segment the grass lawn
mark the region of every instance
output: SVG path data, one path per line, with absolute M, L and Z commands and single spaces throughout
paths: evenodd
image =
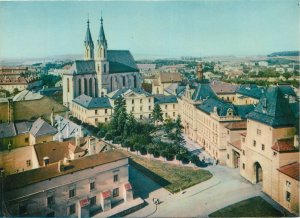
M 282 213 L 277 210 L 268 203 L 263 199 L 261 197 L 257 196 L 231 205 L 219 210 L 214 212 L 209 215 L 209 217 L 282 217 L 283 215 Z
M 165 188 L 172 193 L 176 193 L 181 189 L 183 190 L 194 185 L 210 179 L 212 175 L 209 171 L 200 169 L 194 169 L 190 167 L 183 166 L 179 166 L 156 160 L 145 158 L 141 156 L 132 154 L 125 151 L 121 151 L 132 157 L 130 158 L 130 165 L 134 167 L 153 180 Z

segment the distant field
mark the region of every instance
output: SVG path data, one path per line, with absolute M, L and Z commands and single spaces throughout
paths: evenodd
M 122 151 L 131 156 L 130 165 L 134 167 L 153 180 L 165 188 L 172 193 L 174 193 L 210 179 L 212 175 L 209 171 L 200 169 L 195 169 L 191 167 L 182 166 L 178 166 L 157 160 L 153 160 L 149 159 L 136 155 Z
M 283 215 L 282 213 L 277 210 L 268 203 L 265 200 L 258 196 L 259 197 L 254 197 L 231 205 L 217 211 L 210 214 L 209 217 L 282 217 Z

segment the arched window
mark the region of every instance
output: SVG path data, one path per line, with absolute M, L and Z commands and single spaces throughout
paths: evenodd
M 136 75 L 133 76 L 134 80 L 134 88 L 138 87 L 137 86 L 137 80 Z
M 126 84 L 125 80 L 125 76 L 122 77 L 123 86 L 124 88 Z
M 94 82 L 95 86 L 94 84 L 95 90 L 95 97 L 98 97 L 98 85 L 97 80 L 98 79 L 94 78 Z
M 106 73 L 106 64 L 104 64 L 103 67 L 103 73 Z
M 89 96 L 93 97 L 93 85 L 92 78 L 90 78 L 89 81 Z
M 110 86 L 111 90 L 109 91 L 113 91 L 113 87 L 112 89 L 113 85 L 113 80 L 111 76 L 110 81 Z
M 82 89 L 80 88 L 82 88 L 81 83 L 81 79 L 78 79 L 78 85 L 79 95 L 83 94 L 82 93 Z
M 87 95 L 88 87 L 87 88 L 88 83 L 86 78 L 84 78 L 84 94 Z
M 69 78 L 67 78 L 67 92 L 71 91 L 70 90 Z

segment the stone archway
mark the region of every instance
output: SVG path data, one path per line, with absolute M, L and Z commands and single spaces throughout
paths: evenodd
M 256 183 L 262 182 L 263 180 L 263 173 L 262 168 L 259 162 L 255 162 L 254 165 L 255 179 Z

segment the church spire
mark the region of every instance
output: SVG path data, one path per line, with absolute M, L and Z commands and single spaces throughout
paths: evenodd
M 107 54 L 107 41 L 105 36 L 103 24 L 103 19 L 101 15 L 100 23 L 101 25 L 100 24 L 100 29 L 98 38 L 97 43 L 97 59 L 100 60 L 106 60 Z
M 84 59 L 86 60 L 90 60 L 94 59 L 94 46 L 90 30 L 89 25 L 89 18 L 87 21 L 87 29 L 84 43 L 85 47 L 85 52 Z

